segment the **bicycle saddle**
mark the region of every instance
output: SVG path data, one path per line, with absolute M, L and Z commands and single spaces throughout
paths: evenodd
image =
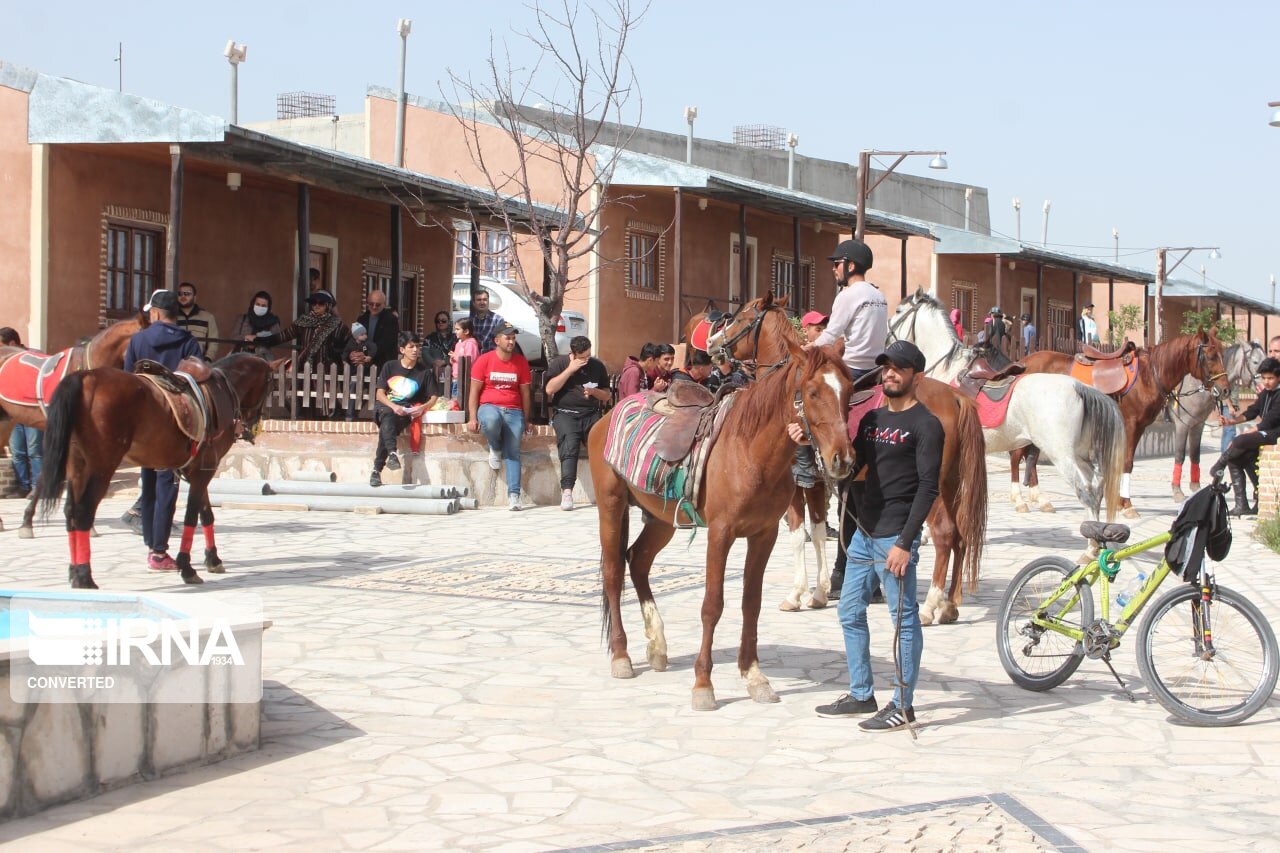
M 1080 534 L 1088 539 L 1095 540 L 1101 543 L 1120 544 L 1126 543 L 1132 533 L 1127 525 L 1116 523 L 1110 523 L 1099 521 L 1085 521 L 1080 526 Z

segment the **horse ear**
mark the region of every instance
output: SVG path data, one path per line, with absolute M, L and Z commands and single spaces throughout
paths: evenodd
M 831 343 L 821 348 L 827 355 L 838 362 L 842 362 L 845 348 L 845 338 L 841 336 Z
M 770 289 L 761 300 L 761 308 L 768 308 L 775 304 L 774 301 L 774 295 L 772 289 Z
M 784 294 L 774 300 L 773 304 L 778 307 L 785 307 L 788 302 L 788 296 Z

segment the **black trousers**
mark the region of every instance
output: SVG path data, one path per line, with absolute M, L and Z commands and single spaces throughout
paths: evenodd
M 373 467 L 376 472 L 382 471 L 387 459 L 388 455 L 396 451 L 398 435 L 411 423 L 411 417 L 399 415 L 383 405 L 376 405 L 374 409 L 374 417 L 378 427 L 378 438 Z
M 162 553 L 167 551 L 169 538 L 178 495 L 177 480 L 172 470 L 159 470 L 143 468 L 141 472 L 141 483 L 140 508 L 144 542 L 152 552 Z
M 1223 459 L 1229 467 L 1236 468 L 1251 474 L 1256 468 L 1260 447 L 1276 444 L 1280 435 L 1264 435 L 1259 431 L 1255 431 L 1239 434 L 1233 439 L 1223 455 Z
M 552 425 L 557 438 L 557 449 L 560 462 L 560 484 L 562 489 L 573 489 L 576 483 L 580 450 L 585 447 L 590 429 L 602 418 L 599 410 L 579 413 L 572 410 L 556 409 L 553 414 Z

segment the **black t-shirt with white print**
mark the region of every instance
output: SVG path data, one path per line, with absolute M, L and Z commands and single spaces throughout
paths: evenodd
M 923 403 L 918 402 L 905 411 L 896 413 L 884 407 L 870 411 L 862 420 L 855 443 L 855 450 L 860 464 L 867 466 L 867 476 L 862 488 L 853 490 L 860 526 L 874 538 L 897 536 L 896 546 L 908 551 L 919 533 L 937 495 L 944 437 L 942 425 Z

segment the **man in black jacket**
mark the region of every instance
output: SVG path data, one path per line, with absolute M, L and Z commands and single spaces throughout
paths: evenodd
M 386 295 L 383 291 L 375 289 L 369 292 L 366 299 L 367 310 L 357 318 L 357 322 L 367 330 L 369 337 L 376 347 L 373 362 L 379 371 L 384 364 L 397 358 L 399 351 L 399 337 L 400 331 L 399 320 L 394 311 L 388 309 Z
M 1210 470 L 1211 477 L 1215 480 L 1221 479 L 1224 469 L 1229 468 L 1234 498 L 1233 516 L 1257 515 L 1257 486 L 1256 469 L 1260 446 L 1276 444 L 1280 435 L 1280 360 L 1266 357 L 1258 367 L 1258 376 L 1262 388 L 1255 402 L 1238 417 L 1222 417 L 1223 425 L 1233 425 L 1257 418 L 1259 423 L 1254 431 L 1238 434 Z M 1255 497 L 1252 505 L 1246 500 L 1245 483 L 1246 476 L 1254 483 Z

